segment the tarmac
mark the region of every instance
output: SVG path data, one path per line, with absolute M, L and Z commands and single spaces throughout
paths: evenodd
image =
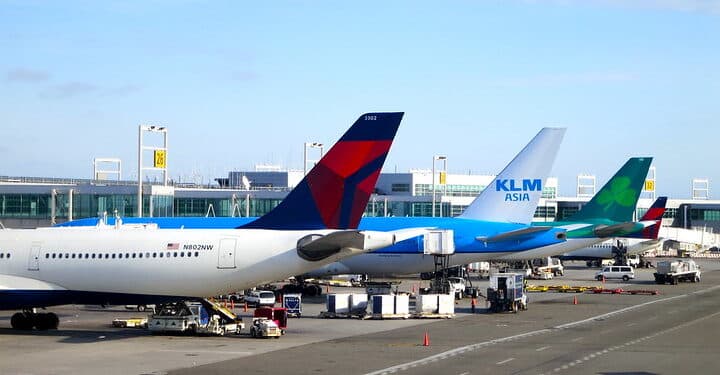
M 11 311 L 0 312 L 0 374 L 235 374 L 239 372 L 255 374 L 320 374 L 324 373 L 367 374 L 403 373 L 414 374 L 564 374 L 611 373 L 634 374 L 716 373 L 718 345 L 716 338 L 720 323 L 720 260 L 700 260 L 704 275 L 701 282 L 675 285 L 654 285 L 651 269 L 636 269 L 637 278 L 626 283 L 607 280 L 606 289 L 657 290 L 660 294 L 606 294 L 546 292 L 530 293 L 529 310 L 516 313 L 489 314 L 481 298 L 474 314 L 467 298 L 456 304 L 456 317 L 452 319 L 397 319 L 389 320 L 325 319 L 317 317 L 325 308 L 325 297 L 303 298 L 303 317 L 290 319 L 286 335 L 278 339 L 252 339 L 246 328 L 241 335 L 224 337 L 152 335 L 146 330 L 133 328 L 113 328 L 110 323 L 114 319 L 144 315 L 118 306 L 107 308 L 96 306 L 61 306 L 50 309 L 61 317 L 60 329 L 53 331 L 17 331 L 10 328 Z M 603 286 L 592 278 L 597 269 L 589 269 L 579 262 L 569 264 L 564 276 L 551 280 L 531 280 L 530 284 L 584 286 Z M 428 283 L 405 278 L 400 285 L 401 290 L 411 291 Z M 235 307 L 249 326 L 252 309 L 244 313 L 241 305 Z M 330 292 L 356 292 L 362 289 L 331 287 Z M 487 285 L 487 280 L 473 280 L 482 292 Z

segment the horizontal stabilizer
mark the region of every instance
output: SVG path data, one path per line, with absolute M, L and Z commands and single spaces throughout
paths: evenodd
M 606 226 L 599 226 L 595 228 L 594 232 L 595 236 L 603 238 L 614 237 L 618 237 L 629 234 L 634 233 L 641 230 L 645 228 L 656 224 L 656 221 L 642 221 L 640 222 L 625 222 L 617 224 Z
M 496 235 L 488 237 L 476 237 L 476 240 L 481 241 L 487 243 L 499 242 L 511 240 L 515 240 L 522 239 L 526 237 L 530 237 L 536 233 L 547 231 L 555 228 L 547 226 L 533 226 L 506 232 Z
M 318 237 L 313 239 L 309 242 L 298 245 L 298 254 L 304 259 L 310 261 L 318 261 L 343 252 L 342 257 L 346 257 L 363 252 L 368 252 L 391 246 L 400 241 L 420 236 L 426 233 L 429 228 L 410 228 L 394 231 L 386 232 L 382 231 L 354 230 L 349 230 L 333 232 L 324 236 Z

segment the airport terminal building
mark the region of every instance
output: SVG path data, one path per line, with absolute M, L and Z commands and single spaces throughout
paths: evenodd
M 30 228 L 47 226 L 75 219 L 99 216 L 103 214 L 133 217 L 138 216 L 138 185 L 136 181 L 18 177 L 0 176 L 0 221 L 7 228 Z M 275 207 L 302 178 L 303 171 L 276 171 L 234 171 L 206 186 L 172 183 L 161 185 L 147 183 L 142 186 L 142 216 L 261 216 Z M 445 183 L 441 185 L 436 173 L 435 185 L 430 170 L 416 170 L 406 173 L 382 173 L 366 210 L 367 216 L 458 216 L 493 179 L 493 175 L 461 175 L 449 174 L 443 177 Z M 663 225 L 681 228 L 702 228 L 720 233 L 720 200 L 710 200 L 708 190 L 702 199 L 669 199 Z M 593 179 L 586 183 L 588 176 L 578 176 L 576 197 L 558 197 L 558 180 L 550 177 L 543 188 L 543 196 L 535 214 L 535 221 L 551 221 L 566 218 L 576 212 L 597 190 Z M 637 217 L 642 216 L 654 199 L 652 192 L 643 192 L 636 211 Z

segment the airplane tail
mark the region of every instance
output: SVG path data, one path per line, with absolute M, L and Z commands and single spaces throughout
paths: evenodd
M 304 229 L 349 229 L 357 227 L 371 195 L 404 113 L 395 111 L 394 113 L 369 113 L 362 115 L 340 139 L 321 159 L 279 205 L 262 217 L 238 228 L 275 229 L 297 230 Z
M 658 197 L 641 219 L 640 222 L 655 221 L 655 224 L 651 225 L 636 233 L 625 236 L 626 237 L 635 238 L 654 239 L 658 238 L 660 228 L 663 216 L 666 210 L 667 197 Z
M 542 193 L 543 187 L 554 162 L 560 144 L 565 132 L 566 128 L 543 128 L 505 168 L 476 198 L 459 217 L 470 219 L 489 221 L 530 224 L 532 220 Z
M 603 218 L 619 222 L 629 222 L 633 221 L 633 214 L 647 175 L 650 165 L 652 161 L 652 157 L 635 157 L 628 160 L 623 166 L 582 209 L 569 218 L 563 220 L 566 221 L 583 221 L 591 219 Z

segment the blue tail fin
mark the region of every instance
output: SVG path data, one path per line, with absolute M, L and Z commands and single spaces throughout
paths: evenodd
M 354 124 L 277 207 L 265 215 L 239 228 L 244 228 L 297 230 L 304 229 L 351 229 L 357 227 L 371 195 L 404 113 L 368 113 L 361 116 Z

